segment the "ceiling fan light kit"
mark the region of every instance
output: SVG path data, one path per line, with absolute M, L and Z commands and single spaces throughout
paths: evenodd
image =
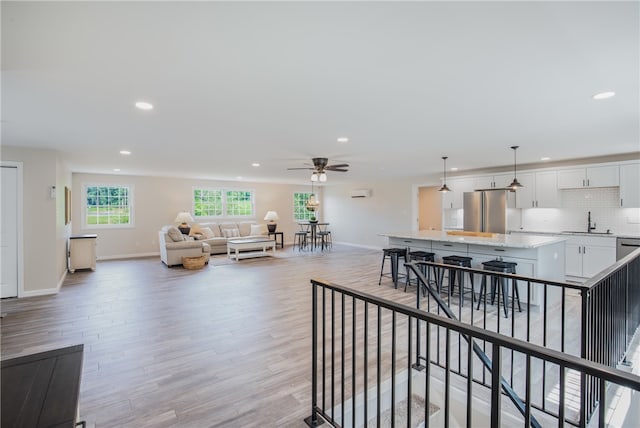
M 311 158 L 314 166 L 312 167 L 288 168 L 288 170 L 312 170 L 311 181 L 314 182 L 327 182 L 327 176 L 326 171 L 348 172 L 349 164 L 342 164 L 328 165 L 328 158 L 322 158 L 319 157 L 315 158 Z

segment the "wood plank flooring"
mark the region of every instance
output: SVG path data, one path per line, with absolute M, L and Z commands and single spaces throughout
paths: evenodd
M 96 272 L 80 271 L 68 275 L 59 295 L 2 301 L 2 322 L 1 351 L 3 359 L 78 343 L 86 344 L 80 398 L 80 414 L 90 427 L 258 427 L 307 427 L 302 420 L 311 413 L 311 278 L 327 280 L 404 304 L 415 305 L 415 286 L 407 293 L 395 288 L 388 277 L 378 286 L 381 256 L 379 251 L 336 245 L 331 251 L 300 252 L 289 247 L 278 251 L 275 258 L 247 259 L 235 262 L 222 255 L 212 257 L 210 264 L 201 270 L 191 271 L 180 267 L 168 268 L 155 258 L 99 262 Z M 384 322 L 384 333 L 389 333 L 389 322 Z M 350 352 L 350 339 L 344 354 Z
M 329 252 L 299 252 L 287 246 L 273 258 L 231 261 L 224 255 L 213 257 L 209 266 L 197 271 L 166 267 L 156 258 L 98 262 L 96 272 L 80 271 L 68 275 L 58 295 L 2 301 L 2 324 L 1 351 L 3 359 L 78 343 L 86 344 L 80 398 L 80 416 L 92 427 L 154 426 L 207 427 L 304 427 L 303 418 L 309 415 L 311 406 L 311 293 L 310 278 L 328 280 L 408 303 L 413 301 L 414 295 L 395 289 L 387 278 L 381 287 L 377 286 L 381 257 L 378 251 L 336 245 Z

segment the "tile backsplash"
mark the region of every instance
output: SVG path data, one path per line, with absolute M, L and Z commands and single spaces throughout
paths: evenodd
M 521 209 L 521 225 L 523 230 L 542 231 L 548 231 L 552 232 L 566 230 L 586 231 L 587 225 L 588 212 L 591 211 L 591 221 L 596 224 L 596 232 L 605 232 L 609 230 L 615 234 L 621 234 L 640 235 L 640 208 L 619 208 L 619 188 L 615 187 L 608 188 L 580 189 L 560 190 L 561 208 L 545 209 L 540 208 L 534 209 Z

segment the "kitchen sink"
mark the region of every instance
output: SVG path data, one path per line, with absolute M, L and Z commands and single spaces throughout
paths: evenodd
M 594 235 L 611 235 L 613 234 L 609 231 L 605 232 L 595 232 L 577 231 L 562 231 L 561 233 L 571 234 L 575 234 Z

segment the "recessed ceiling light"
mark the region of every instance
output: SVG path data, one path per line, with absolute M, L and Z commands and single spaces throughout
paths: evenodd
M 593 99 L 596 100 L 601 100 L 611 98 L 615 96 L 615 92 L 611 91 L 608 91 L 604 92 L 598 93 L 592 96 Z
M 119 153 L 123 155 L 130 155 L 131 153 L 131 151 L 127 150 L 121 150 Z
M 547 161 L 551 159 L 550 157 L 543 157 L 539 160 L 543 161 Z
M 145 110 L 151 110 L 155 107 L 150 103 L 142 101 L 139 101 L 135 103 L 135 105 L 138 109 Z
M 253 167 L 259 167 L 260 165 L 260 163 L 256 162 L 255 162 L 251 164 Z
M 121 170 L 118 168 L 114 168 L 113 170 L 114 172 L 118 172 Z
M 458 168 L 457 167 L 453 167 L 452 166 L 451 171 L 458 171 Z
M 349 138 L 345 137 L 339 137 L 338 139 L 337 137 L 337 142 L 342 143 L 347 143 L 349 140 Z

